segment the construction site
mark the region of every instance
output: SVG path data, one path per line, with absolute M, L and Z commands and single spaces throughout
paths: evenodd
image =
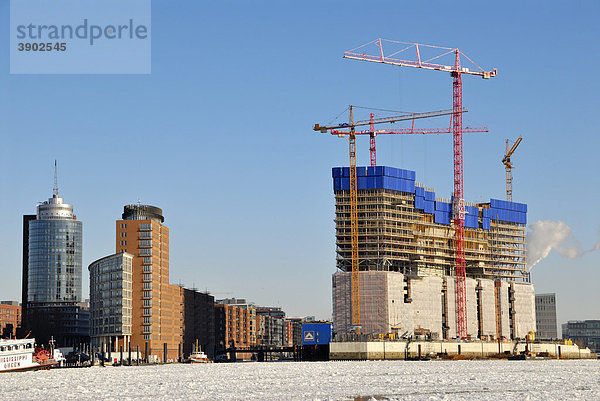
M 487 128 L 463 127 L 462 76 L 477 76 L 484 79 L 496 77 L 497 69 L 483 70 L 458 49 L 376 39 L 343 54 L 346 59 L 445 72 L 452 78 L 452 110 L 410 114 L 382 117 L 371 113 L 368 119 L 354 120 L 355 107 L 349 106 L 348 123 L 316 125 L 313 130 L 349 139 L 349 167 L 333 167 L 332 173 L 335 202 L 336 249 L 336 271 L 332 276 L 333 330 L 339 347 L 341 342 L 373 339 L 461 341 L 479 340 L 484 342 L 532 339 L 536 328 L 534 291 L 526 265 L 526 244 L 527 204 L 512 202 L 512 165 L 510 159 L 522 137 L 511 145 L 507 139 L 503 163 L 506 170 L 506 200 L 492 199 L 487 202 L 470 203 L 465 201 L 463 186 L 463 132 L 488 132 Z M 417 181 L 416 171 L 376 165 L 376 136 L 384 134 L 452 134 L 453 170 L 453 190 L 447 197 L 437 196 L 435 190 Z M 357 166 L 356 137 L 367 134 L 370 139 L 370 166 Z M 449 128 L 414 128 L 417 120 L 450 115 Z M 388 129 L 377 125 L 408 121 L 410 128 Z M 423 54 L 433 50 L 439 53 L 425 60 Z M 453 59 L 448 65 L 441 62 L 445 55 Z M 470 63 L 468 68 L 461 64 L 464 60 Z
M 391 333 L 402 336 L 422 333 L 433 339 L 460 339 L 457 329 L 457 288 L 452 207 L 450 200 L 436 197 L 434 190 L 415 181 L 416 172 L 381 166 L 371 167 L 357 167 L 357 213 L 360 310 L 360 332 L 367 335 Z M 526 204 L 491 199 L 489 203 L 465 203 L 464 251 L 466 268 L 465 286 L 466 310 L 466 339 L 525 338 L 530 331 L 535 331 L 535 295 L 525 264 Z M 333 169 L 337 255 L 337 271 L 333 276 L 333 309 L 334 331 L 339 334 L 356 332 L 352 318 L 352 262 L 350 173 L 347 167 Z

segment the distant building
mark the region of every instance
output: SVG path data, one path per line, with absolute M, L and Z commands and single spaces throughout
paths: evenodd
M 215 304 L 214 297 L 206 293 L 199 292 L 191 289 L 183 289 L 183 304 L 184 308 L 183 319 L 183 352 L 186 356 L 192 353 L 195 345 L 198 344 L 211 360 L 216 356 L 215 325 Z
M 303 318 L 297 317 L 288 318 L 285 320 L 292 324 L 292 345 L 298 346 L 302 346 L 302 327 L 303 323 L 312 322 L 316 321 L 315 316 L 308 316 Z
M 548 294 L 536 294 L 535 297 L 536 319 L 536 338 L 543 339 L 558 339 L 557 329 L 556 308 L 556 298 L 555 293 L 550 293 Z
M 283 346 L 283 344 L 287 342 L 284 336 L 285 335 L 284 326 L 285 312 L 278 307 L 256 307 L 257 323 L 257 342 L 259 345 L 274 346 Z
M 17 301 L 0 301 L 0 336 L 4 338 L 10 338 L 15 336 L 17 327 L 21 327 L 21 307 Z
M 215 332 L 217 353 L 223 353 L 227 348 L 234 347 L 241 349 L 247 349 L 257 344 L 256 329 L 257 319 L 254 305 L 245 303 L 235 303 L 225 304 L 218 301 L 215 305 Z M 238 354 L 237 358 L 244 359 L 249 359 L 250 355 Z M 220 300 L 226 302 L 228 300 Z
M 23 321 L 24 331 L 31 331 L 31 336 L 35 337 L 38 343 L 47 343 L 53 336 L 57 346 L 75 346 L 89 341 L 88 309 L 81 303 L 82 293 L 82 223 L 76 219 L 71 205 L 64 203 L 58 192 L 58 188 L 55 184 L 54 195 L 45 202 L 38 204 L 36 216 L 27 215 L 23 216 L 23 303 L 24 317 Z
M 90 331 L 92 346 L 102 349 L 110 348 L 112 350 L 117 351 L 113 345 L 122 345 L 124 350 L 128 351 L 132 330 L 132 277 L 133 255 L 123 252 L 102 258 L 89 265 L 90 287 Z
M 589 348 L 595 352 L 600 352 L 600 320 L 586 320 L 584 321 L 570 321 L 562 325 L 562 335 L 563 339 L 569 339 L 578 344 Z

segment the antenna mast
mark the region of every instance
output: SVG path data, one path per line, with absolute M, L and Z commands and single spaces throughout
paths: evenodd
M 54 189 L 53 187 L 54 195 L 55 197 L 59 197 L 58 179 L 57 168 L 57 160 L 55 160 L 54 173 Z

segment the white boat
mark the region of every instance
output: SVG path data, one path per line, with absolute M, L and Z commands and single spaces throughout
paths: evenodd
M 194 351 L 189 355 L 188 361 L 191 363 L 212 363 L 212 360 L 209 359 L 207 355 L 203 352 L 197 342 L 196 343 Z
M 31 370 L 44 369 L 48 369 L 57 364 L 52 354 L 48 351 L 42 348 L 35 348 L 35 339 L 31 338 L 29 339 L 0 339 L 0 372 L 7 372 Z

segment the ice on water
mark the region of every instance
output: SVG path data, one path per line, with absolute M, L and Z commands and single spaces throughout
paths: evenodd
M 261 362 L 226 364 L 150 366 L 138 367 L 101 367 L 0 374 L 1 398 L 17 400 L 51 400 L 55 399 L 78 400 L 98 399 L 111 400 L 172 400 L 176 399 L 239 400 L 255 399 L 260 400 L 385 400 L 389 399 L 416 400 L 600 400 L 600 360 L 571 360 L 549 361 L 449 361 L 407 362 L 403 361 Z

